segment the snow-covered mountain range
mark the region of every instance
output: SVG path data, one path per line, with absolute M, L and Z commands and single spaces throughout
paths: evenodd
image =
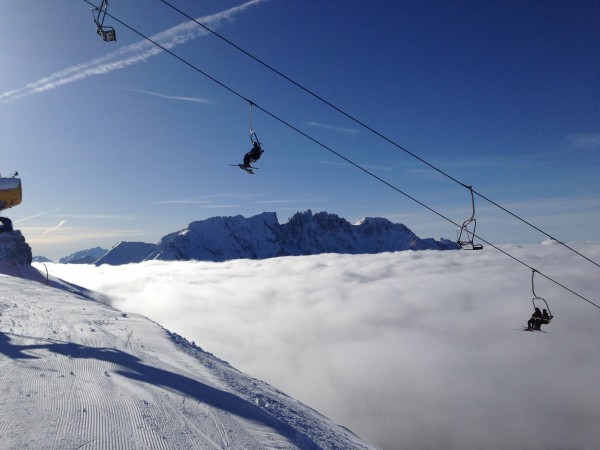
M 100 247 L 96 247 L 90 249 L 79 251 L 65 257 L 59 259 L 57 263 L 66 264 L 92 264 L 107 253 L 107 250 Z M 42 260 L 37 262 L 43 262 Z
M 35 448 L 54 449 L 81 448 L 112 449 L 190 449 L 213 448 L 276 449 L 374 449 L 348 430 L 265 383 L 244 374 L 194 344 L 140 315 L 127 314 L 94 300 L 90 292 L 41 273 L 27 263 L 16 262 L 16 248 L 24 249 L 19 232 L 0 234 L 0 367 L 2 390 L 0 414 L 0 448 Z
M 234 259 L 261 259 L 282 256 L 310 255 L 324 253 L 357 254 L 377 253 L 389 251 L 435 249 L 439 250 L 458 249 L 457 244 L 449 240 L 421 239 L 404 225 L 395 223 L 383 218 L 365 218 L 354 225 L 339 216 L 325 212 L 314 214 L 309 210 L 296 213 L 286 224 L 280 224 L 275 213 L 267 212 L 248 218 L 239 215 L 234 217 L 216 217 L 190 223 L 185 229 L 166 235 L 155 244 L 139 242 L 121 242 L 96 261 L 96 265 L 107 264 L 116 265 L 140 262 L 147 260 L 200 260 L 218 262 Z

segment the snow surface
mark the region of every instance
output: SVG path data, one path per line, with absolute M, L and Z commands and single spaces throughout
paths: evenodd
M 215 448 L 254 449 L 374 449 L 349 431 L 268 385 L 246 375 L 179 336 L 138 314 L 127 314 L 91 299 L 85 291 L 51 278 L 47 286 L 45 275 L 30 267 L 0 262 L 0 373 L 2 378 L 0 397 L 0 448 L 5 449 L 211 449 Z
M 282 390 L 384 449 L 597 449 L 600 438 L 600 348 L 600 310 L 536 275 L 536 293 L 548 300 L 555 318 L 543 334 L 519 331 L 532 313 L 531 271 L 488 246 L 480 251 L 411 251 L 370 255 L 323 255 L 230 261 L 223 263 L 154 261 L 115 267 L 48 265 L 51 273 L 107 295 L 118 309 L 140 313 L 187 337 L 245 372 Z M 559 245 L 546 241 L 543 245 L 503 246 L 506 251 L 600 304 L 600 269 Z M 600 243 L 578 243 L 575 248 L 600 262 Z

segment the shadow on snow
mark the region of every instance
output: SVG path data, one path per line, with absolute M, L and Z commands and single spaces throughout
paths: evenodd
M 265 411 L 248 401 L 231 393 L 209 386 L 197 380 L 175 373 L 143 364 L 140 359 L 128 353 L 115 349 L 85 346 L 73 343 L 59 342 L 50 342 L 45 344 L 27 345 L 15 345 L 11 343 L 8 335 L 0 332 L 0 353 L 14 360 L 37 359 L 41 357 L 27 354 L 23 351 L 39 349 L 44 349 L 50 352 L 72 358 L 83 359 L 93 359 L 114 364 L 121 368 L 115 372 L 122 376 L 148 384 L 161 387 L 175 391 L 201 402 L 246 419 L 258 422 L 275 430 L 281 435 L 285 436 L 302 448 L 311 449 L 321 448 L 309 438 L 285 423 L 269 415 Z

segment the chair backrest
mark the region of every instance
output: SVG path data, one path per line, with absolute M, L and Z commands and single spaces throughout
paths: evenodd
M 553 317 L 554 316 L 549 316 L 547 317 L 542 317 L 542 324 L 549 324 L 551 321 Z
M 112 28 L 106 28 L 104 29 L 99 29 L 99 33 L 104 41 L 109 42 L 116 41 L 116 33 L 114 29 Z

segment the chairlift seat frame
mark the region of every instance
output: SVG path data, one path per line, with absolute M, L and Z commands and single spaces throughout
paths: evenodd
M 483 245 L 474 243 L 474 240 L 476 228 L 475 209 L 474 196 L 472 186 L 466 186 L 469 190 L 471 195 L 472 203 L 472 213 L 471 217 L 464 221 L 458 233 L 457 242 L 463 250 L 483 250 Z M 461 240 L 464 231 L 467 240 Z M 471 232 L 468 227 L 472 224 L 474 229 Z
M 546 309 L 549 317 L 541 317 L 541 324 L 549 324 L 553 318 L 553 314 L 552 314 L 549 306 L 547 301 L 543 298 L 538 296 L 535 292 L 534 285 L 534 277 L 536 270 L 532 268 L 532 278 L 531 280 L 533 297 L 532 301 L 534 312 L 538 307 L 535 302 L 538 301 L 538 305 L 541 301 L 546 305 Z
M 474 238 L 476 227 L 476 219 L 472 217 L 466 220 L 462 225 L 458 236 L 457 243 L 460 245 L 461 249 L 468 250 L 483 250 L 483 245 L 474 243 Z M 465 233 L 467 240 L 463 241 L 461 239 L 463 232 Z M 473 232 L 469 231 L 468 226 L 472 223 L 473 225 Z
M 103 27 L 98 27 L 97 29 L 97 33 L 102 37 L 103 41 L 109 42 L 113 42 L 116 41 L 116 32 L 113 27 L 105 26 Z
M 548 304 L 546 300 L 543 298 L 535 296 L 532 299 L 534 310 L 537 308 L 536 303 L 536 301 L 543 301 L 546 306 L 546 310 L 548 311 L 548 317 L 542 317 L 541 319 L 541 323 L 544 324 L 549 324 L 553 318 L 553 316 L 551 312 Z
M 104 22 L 106 15 L 106 11 L 108 7 L 108 0 L 102 0 L 100 6 L 93 9 L 92 12 L 97 29 L 97 34 L 101 37 L 103 41 L 108 42 L 112 42 L 116 41 L 116 32 L 113 27 L 108 26 L 104 26 Z
M 460 241 L 459 239 L 458 243 L 463 250 L 481 250 L 483 249 L 483 245 L 479 244 L 474 244 L 471 239 L 471 241 Z

